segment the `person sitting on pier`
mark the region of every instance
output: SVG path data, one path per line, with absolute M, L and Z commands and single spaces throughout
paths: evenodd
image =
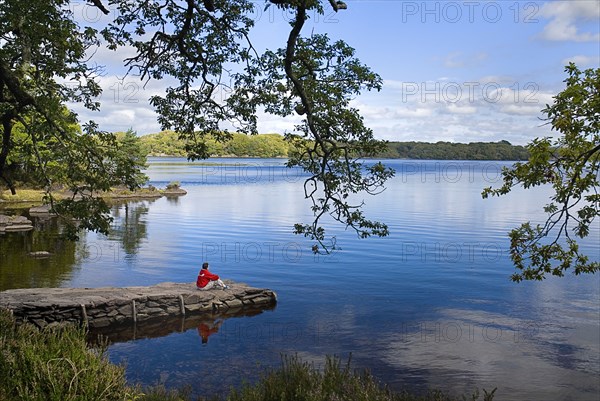
M 218 288 L 225 289 L 229 288 L 219 277 L 218 275 L 214 274 L 209 271 L 209 264 L 206 262 L 204 262 L 200 271 L 197 278 L 196 284 L 198 289 L 203 290 L 209 290 L 216 287 Z

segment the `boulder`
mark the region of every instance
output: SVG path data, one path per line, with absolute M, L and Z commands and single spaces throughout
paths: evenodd
M 52 255 L 50 252 L 46 251 L 33 251 L 35 252 L 30 252 L 28 255 L 33 258 L 47 258 L 51 256 Z

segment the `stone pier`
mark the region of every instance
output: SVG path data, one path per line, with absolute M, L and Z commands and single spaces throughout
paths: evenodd
M 163 283 L 153 286 L 141 287 L 67 288 L 47 288 L 17 289 L 0 292 L 0 307 L 11 311 L 18 321 L 28 321 L 39 327 L 65 322 L 81 323 L 91 328 L 101 328 L 120 323 L 137 322 L 163 317 L 201 315 L 230 314 L 237 311 L 273 308 L 276 302 L 276 294 L 268 289 L 253 288 L 245 284 L 226 281 L 230 288 L 225 290 L 216 289 L 205 291 L 198 290 L 193 283 Z

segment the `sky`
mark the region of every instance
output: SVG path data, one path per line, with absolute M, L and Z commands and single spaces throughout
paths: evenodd
M 333 39 L 342 39 L 356 49 L 356 56 L 382 77 L 384 84 L 382 91 L 363 93 L 350 104 L 358 108 L 377 138 L 395 141 L 454 142 L 495 141 L 506 140 L 523 146 L 534 138 L 553 135 L 540 112 L 564 86 L 565 65 L 572 61 L 582 68 L 600 68 L 600 0 L 562 1 L 439 1 L 347 0 L 348 8 L 337 13 L 327 7 L 324 15 L 311 14 L 303 33 L 326 33 Z M 149 97 L 161 93 L 169 81 L 150 81 L 145 85 L 133 76 L 123 77 L 122 60 L 132 53 L 130 49 L 113 52 L 99 48 L 94 58 L 105 67 L 100 82 L 103 89 L 101 111 L 93 113 L 76 106 L 81 121 L 95 119 L 105 131 L 122 131 L 131 128 L 141 135 L 161 131 L 155 114 L 148 101 Z M 258 49 L 284 47 L 287 39 L 290 16 L 275 7 L 264 10 L 265 0 L 258 0 L 250 16 L 256 22 L 250 38 Z M 259 118 L 259 133 L 288 132 L 299 119 L 277 117 L 261 114 Z M 103 17 L 93 8 L 83 2 L 72 4 L 74 14 L 85 21 L 102 23 Z

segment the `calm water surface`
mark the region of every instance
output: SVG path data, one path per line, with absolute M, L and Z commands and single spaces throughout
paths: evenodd
M 334 224 L 329 227 L 342 249 L 327 257 L 312 255 L 309 242 L 291 233 L 294 222 L 310 222 L 309 205 L 303 198 L 301 173 L 284 168 L 281 160 L 227 159 L 191 164 L 181 159 L 152 159 L 148 173 L 153 185 L 160 187 L 177 180 L 189 193 L 182 197 L 116 204 L 113 208 L 115 221 L 109 237 L 89 233 L 77 244 L 61 242 L 53 235 L 55 221 L 38 221 L 36 232 L 0 236 L 0 288 L 55 286 L 108 286 L 149 285 L 165 281 L 193 281 L 203 260 L 211 262 L 212 270 L 226 278 L 276 290 L 280 299 L 276 308 L 257 315 L 234 317 L 221 321 L 176 321 L 159 324 L 160 330 L 132 331 L 132 339 L 114 343 L 109 349 L 110 360 L 126 364 L 128 380 L 145 384 L 162 383 L 171 388 L 190 384 L 197 394 L 221 393 L 245 380 L 255 380 L 264 367 L 279 366 L 281 354 L 295 354 L 320 366 L 326 355 L 351 356 L 354 367 L 367 369 L 396 389 L 406 388 L 418 392 L 436 386 L 456 394 L 469 393 L 475 388 L 497 389 L 497 400 L 597 400 L 600 395 L 600 277 L 549 279 L 541 283 L 513 283 L 508 279 L 513 270 L 507 251 L 507 231 L 524 221 L 543 222 L 540 207 L 547 202 L 548 190 L 518 191 L 500 199 L 481 200 L 482 187 L 499 184 L 500 162 L 388 161 L 398 173 L 381 196 L 365 198 L 367 216 L 387 222 L 392 235 L 383 239 L 358 240 L 355 235 Z M 597 224 L 583 246 L 592 258 L 600 258 L 600 230 Z M 51 259 L 35 260 L 25 256 L 31 250 L 51 250 L 55 255 Z

